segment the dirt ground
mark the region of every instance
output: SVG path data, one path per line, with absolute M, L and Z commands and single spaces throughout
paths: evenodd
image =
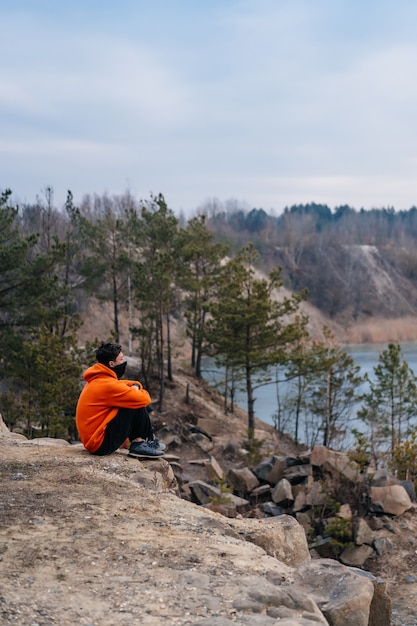
M 388 529 L 383 533 L 389 542 L 389 546 L 384 554 L 369 559 L 365 564 L 365 569 L 388 582 L 388 592 L 392 600 L 393 612 L 392 626 L 417 626 L 417 511 L 410 511 L 397 518 L 392 518 L 388 524 Z

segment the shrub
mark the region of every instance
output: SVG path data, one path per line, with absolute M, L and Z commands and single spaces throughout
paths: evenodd
M 346 549 L 353 546 L 352 533 L 352 529 L 350 520 L 341 518 L 333 518 L 327 522 L 324 532 L 324 537 L 330 537 L 332 545 L 342 550 Z
M 417 429 L 415 429 L 406 441 L 399 443 L 394 447 L 389 464 L 390 470 L 401 480 L 410 480 L 416 482 L 417 478 Z

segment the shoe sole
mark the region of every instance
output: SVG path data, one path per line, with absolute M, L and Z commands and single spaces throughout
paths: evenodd
M 158 459 L 162 457 L 164 455 L 162 454 L 154 455 L 139 453 L 130 452 L 129 451 L 128 456 L 135 458 L 141 458 L 150 460 L 154 459 Z

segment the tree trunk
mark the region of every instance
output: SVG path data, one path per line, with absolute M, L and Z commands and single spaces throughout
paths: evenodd
M 167 377 L 169 381 L 173 381 L 172 366 L 172 359 L 171 344 L 170 325 L 170 321 L 169 314 L 166 315 L 167 335 Z
M 295 443 L 298 444 L 299 432 L 298 434 L 299 428 L 299 424 L 301 405 L 301 381 L 299 377 L 298 380 L 298 390 L 296 404 L 295 430 Z
M 113 298 L 114 320 L 114 336 L 115 342 L 119 341 L 120 334 L 119 330 L 118 307 L 118 300 L 117 281 L 115 276 L 113 276 Z
M 326 420 L 323 441 L 323 445 L 327 448 L 329 441 L 330 426 L 331 414 L 331 372 L 327 372 L 327 386 L 326 390 L 327 394 L 326 399 Z
M 202 362 L 203 348 L 202 350 L 203 339 L 202 339 L 206 316 L 204 311 L 202 311 L 199 327 L 196 334 L 197 338 L 196 346 L 197 350 L 196 350 L 195 373 L 198 379 L 202 377 L 201 368 Z
M 131 280 L 130 270 L 129 270 L 127 279 L 128 291 L 128 315 L 129 319 L 128 340 L 128 351 L 130 357 L 133 353 L 133 342 L 131 329 L 133 325 L 132 303 Z
M 163 356 L 164 348 L 163 325 L 163 320 L 162 311 L 160 311 L 158 322 L 158 328 L 157 335 L 159 335 L 159 348 L 157 348 L 158 358 L 157 356 L 158 363 L 158 367 L 160 382 L 159 398 L 158 405 L 158 409 L 160 412 L 163 410 L 164 390 L 164 361 Z
M 251 376 L 251 371 L 250 367 L 246 367 L 246 381 L 247 393 L 248 415 L 248 439 L 254 439 L 254 433 L 255 429 L 254 424 L 254 403 L 253 390 Z

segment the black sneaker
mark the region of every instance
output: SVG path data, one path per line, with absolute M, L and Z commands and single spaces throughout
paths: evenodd
M 159 450 L 164 451 L 166 450 L 166 444 L 165 444 L 161 442 L 155 437 L 154 438 L 152 441 L 148 441 L 149 445 L 150 445 Z
M 163 451 L 157 448 L 150 443 L 146 441 L 139 442 L 134 442 L 130 444 L 129 451 L 129 455 L 134 456 L 143 456 L 156 457 L 161 456 L 165 453 Z

